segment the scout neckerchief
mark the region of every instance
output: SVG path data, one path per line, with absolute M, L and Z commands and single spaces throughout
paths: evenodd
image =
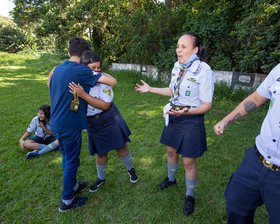
M 176 80 L 173 88 L 173 92 L 172 97 L 170 103 L 173 100 L 177 100 L 179 96 L 179 89 L 182 79 L 183 76 L 186 70 L 191 67 L 192 63 L 196 60 L 199 60 L 199 57 L 194 53 L 193 53 L 188 60 L 184 63 L 183 64 L 179 63 L 180 65 L 180 71 L 178 76 Z

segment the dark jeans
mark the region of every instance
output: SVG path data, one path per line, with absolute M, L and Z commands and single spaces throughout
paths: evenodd
M 67 200 L 73 199 L 74 197 L 74 187 L 77 181 L 76 178 L 77 171 L 80 165 L 80 161 L 79 157 L 81 149 L 82 139 L 81 134 L 81 130 L 74 130 L 60 131 L 52 130 L 52 131 L 54 135 L 58 140 L 60 144 L 61 149 L 63 158 L 62 157 L 63 177 L 63 184 L 62 199 Z

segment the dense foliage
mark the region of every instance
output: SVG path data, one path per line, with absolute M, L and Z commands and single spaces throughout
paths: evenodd
M 12 21 L 7 18 L 3 17 L 0 17 L 0 51 L 10 52 L 11 53 L 15 53 L 24 49 L 24 46 L 26 42 L 26 39 L 22 30 L 18 28 L 16 24 Z
M 280 9 L 279 0 L 242 0 L 238 1 L 224 0 L 203 0 L 199 1 L 181 0 L 166 1 L 162 3 L 156 0 L 122 0 L 118 1 L 112 0 L 101 1 L 97 0 L 13 0 L 16 6 L 12 13 L 15 22 L 26 30 L 34 40 L 38 49 L 44 49 L 65 50 L 67 46 L 67 40 L 73 36 L 83 36 L 91 42 L 92 48 L 96 51 L 106 60 L 119 62 L 156 65 L 160 71 L 170 71 L 175 60 L 176 41 L 182 33 L 192 31 L 198 34 L 203 40 L 208 52 L 208 61 L 214 69 L 223 70 L 231 70 L 245 72 L 251 72 L 268 73 L 280 60 L 280 40 Z

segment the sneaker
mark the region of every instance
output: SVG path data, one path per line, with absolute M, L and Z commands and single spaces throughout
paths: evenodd
M 184 207 L 183 210 L 183 212 L 185 215 L 189 215 L 193 213 L 194 211 L 194 207 L 195 201 L 194 197 L 190 196 L 189 194 L 187 197 L 186 195 Z
M 86 181 L 82 182 L 79 182 L 79 186 L 78 186 L 77 190 L 74 190 L 74 196 L 78 194 L 80 192 L 84 190 L 87 186 L 88 182 Z
M 136 183 L 138 180 L 138 176 L 136 175 L 136 171 L 133 167 L 131 170 L 128 170 L 128 173 L 130 177 L 130 182 L 132 183 Z
M 38 156 L 38 150 L 34 150 L 34 151 L 27 153 L 26 158 L 27 159 L 28 159 Z
M 100 186 L 102 186 L 106 181 L 106 179 L 102 180 L 98 178 L 97 179 L 93 185 L 89 188 L 89 192 L 92 192 L 90 193 L 95 192 L 96 192 Z
M 175 186 L 176 184 L 176 179 L 173 181 L 169 181 L 169 179 L 167 176 L 158 186 L 159 189 L 163 190 L 163 189 L 168 187 L 169 186 Z
M 88 199 L 86 196 L 84 197 L 75 197 L 71 204 L 67 205 L 61 201 L 59 209 L 59 212 L 66 212 L 73 208 L 79 207 L 85 204 Z

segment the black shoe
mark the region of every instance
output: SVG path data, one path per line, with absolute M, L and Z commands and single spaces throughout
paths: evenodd
M 189 215 L 193 213 L 194 209 L 195 200 L 194 197 L 193 197 L 189 195 L 187 197 L 186 195 L 184 207 L 183 209 L 183 213 L 186 215 Z
M 93 185 L 89 188 L 89 192 L 96 192 L 100 186 L 102 186 L 106 181 L 106 179 L 102 180 L 98 178 L 97 179 Z
M 175 186 L 176 184 L 176 179 L 173 181 L 169 181 L 169 179 L 167 176 L 158 186 L 159 189 L 163 190 L 163 189 L 168 187 L 169 186 Z
M 74 196 L 75 196 L 80 192 L 84 190 L 87 186 L 88 182 L 86 181 L 82 182 L 79 182 L 79 186 L 78 186 L 77 190 L 74 191 Z
M 34 151 L 27 153 L 26 159 L 28 159 L 38 156 L 38 150 L 34 150 Z
M 128 170 L 128 173 L 130 177 L 130 182 L 132 183 L 136 183 L 138 180 L 138 176 L 136 175 L 136 171 L 133 167 L 131 170 Z
M 59 209 L 59 212 L 66 212 L 73 208 L 79 207 L 85 204 L 88 199 L 87 197 L 75 197 L 71 204 L 67 205 L 61 201 Z

